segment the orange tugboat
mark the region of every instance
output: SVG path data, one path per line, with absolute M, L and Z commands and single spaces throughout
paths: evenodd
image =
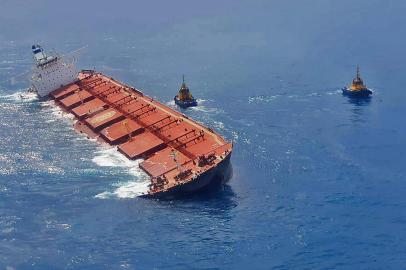
M 75 116 L 77 120 L 75 127 L 78 132 L 85 133 L 89 137 L 97 139 L 101 142 L 117 147 L 117 150 L 129 159 L 142 159 L 138 166 L 150 176 L 150 189 L 143 197 L 171 197 L 196 192 L 216 184 L 223 183 L 228 180 L 231 174 L 230 160 L 232 151 L 232 144 L 223 139 L 219 134 L 182 114 L 147 96 L 138 90 L 92 70 L 81 70 L 73 80 L 72 75 L 75 71 L 74 63 L 64 63 L 61 57 L 50 57 L 45 54 L 37 44 L 33 50 L 37 64 L 34 68 L 32 87 L 40 97 L 51 97 L 59 107 Z
M 180 89 L 178 95 L 177 94 L 174 98 L 175 103 L 180 107 L 184 109 L 190 107 L 197 106 L 197 100 L 194 98 L 189 89 L 186 85 L 185 83 L 184 76 L 183 77 L 183 81 Z
M 350 87 L 346 87 L 342 89 L 343 95 L 345 95 L 353 97 L 367 97 L 372 94 L 372 91 L 369 89 L 367 87 L 364 83 L 360 75 L 359 67 L 357 65 L 357 70 L 356 77 L 354 78 Z

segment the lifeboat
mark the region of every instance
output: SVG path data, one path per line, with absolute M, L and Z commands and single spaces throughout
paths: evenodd
M 372 93 L 373 92 L 369 89 L 367 87 L 364 83 L 360 75 L 359 67 L 357 65 L 357 69 L 356 76 L 353 80 L 351 85 L 348 87 L 344 87 L 342 90 L 343 95 L 349 96 L 352 97 L 369 97 Z

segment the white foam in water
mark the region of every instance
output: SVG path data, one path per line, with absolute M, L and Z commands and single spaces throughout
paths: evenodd
M 147 193 L 149 188 L 148 186 L 150 182 L 148 181 L 141 181 L 143 182 L 135 181 L 129 181 L 131 182 L 122 183 L 118 183 L 117 186 L 118 186 L 115 190 L 111 192 L 107 191 L 100 193 L 95 196 L 95 198 L 103 199 L 107 199 L 113 197 L 126 199 L 124 198 L 134 198 L 142 195 Z
M 73 114 L 65 112 L 59 107 L 57 106 L 53 100 L 49 100 L 47 101 L 41 102 L 41 106 L 50 110 L 51 113 L 55 118 L 49 120 L 49 121 L 53 121 L 57 119 L 64 119 L 75 120 L 75 116 Z
M 166 105 L 174 107 L 175 106 L 176 106 L 175 102 L 176 101 L 172 100 L 168 102 L 166 102 Z
M 117 151 L 116 148 L 109 147 L 107 148 L 103 148 L 96 152 L 96 156 L 92 160 L 93 162 L 102 167 L 120 167 L 126 169 L 129 175 L 131 175 L 133 179 L 130 181 L 113 184 L 115 188 L 113 191 L 106 191 L 96 195 L 95 197 L 98 198 L 104 199 L 112 197 L 123 198 L 133 198 L 147 193 L 149 189 L 148 185 L 150 183 L 149 178 L 138 166 L 141 160 L 131 161 Z M 50 111 L 49 115 L 53 116 L 46 122 L 52 122 L 63 119 L 75 122 L 75 118 L 73 114 L 65 112 L 58 107 L 53 100 L 50 100 L 39 103 L 43 108 Z M 13 94 L 5 95 L 0 95 L 0 99 L 16 102 L 30 102 L 38 100 L 38 96 L 34 93 L 30 93 L 25 91 L 20 91 Z M 55 168 L 50 168 L 50 173 L 56 173 L 61 169 Z M 83 138 L 79 136 L 78 140 L 82 140 Z
M 96 164 L 103 167 L 117 167 L 126 168 L 129 174 L 135 178 L 133 180 L 114 184 L 115 189 L 112 191 L 107 191 L 97 194 L 94 198 L 105 199 L 114 197 L 119 198 L 134 198 L 147 193 L 149 189 L 148 185 L 150 184 L 149 178 L 139 167 L 139 163 L 143 160 L 138 160 L 132 161 L 128 159 L 117 151 L 115 148 L 110 147 L 108 148 L 104 148 L 96 152 L 96 156 L 91 160 Z
M 200 106 L 192 107 L 188 108 L 195 111 L 202 111 L 200 112 L 215 114 L 222 113 L 223 111 L 219 109 L 215 108 L 208 108 L 202 105 L 198 105 Z
M 122 198 L 133 198 L 147 193 L 149 189 L 148 185 L 150 184 L 149 178 L 139 167 L 140 160 L 131 161 L 121 154 L 113 147 L 103 147 L 101 146 L 92 160 L 96 165 L 103 167 L 119 167 L 127 170 L 128 174 L 132 176 L 133 180 L 125 182 L 117 183 L 115 185 L 115 190 L 111 191 L 106 191 L 96 195 L 95 198 L 105 199 L 113 197 Z M 53 117 L 52 122 L 56 119 L 67 119 L 74 122 L 75 118 L 73 114 L 62 111 L 59 107 L 55 105 L 54 101 L 46 101 L 41 103 L 42 107 L 49 109 Z M 78 140 L 83 140 L 85 137 L 79 137 Z M 85 139 L 87 140 L 96 141 L 96 139 Z
M 198 104 L 200 104 L 200 105 L 205 102 L 207 101 L 204 99 L 197 99 Z
M 330 92 L 325 93 L 328 95 L 333 95 L 341 93 L 342 91 L 343 90 L 339 89 L 338 90 Z
M 104 148 L 96 152 L 96 156 L 92 159 L 93 162 L 100 166 L 105 167 L 129 167 L 138 166 L 140 160 L 132 161 L 128 159 L 117 151 L 115 148 L 110 147 L 108 148 Z
M 213 113 L 213 114 L 217 113 L 221 113 L 222 111 L 218 109 L 214 108 L 208 108 L 203 105 L 204 102 L 205 104 L 207 100 L 205 99 L 197 99 L 198 106 L 191 107 L 189 108 L 190 110 L 199 111 L 206 113 Z M 166 102 L 166 105 L 176 109 L 177 107 L 173 99 L 172 101 Z
M 19 91 L 17 92 L 12 94 L 6 95 L 1 95 L 0 98 L 8 101 L 19 102 L 32 102 L 38 100 L 38 95 L 37 97 L 36 93 L 32 93 L 24 91 Z
M 225 127 L 224 123 L 219 121 L 214 121 L 214 125 L 216 129 L 225 130 L 226 130 Z
M 249 97 L 248 100 L 249 103 L 263 103 L 261 102 L 267 103 L 272 101 L 280 97 L 281 95 L 264 96 L 262 95 L 260 96 Z

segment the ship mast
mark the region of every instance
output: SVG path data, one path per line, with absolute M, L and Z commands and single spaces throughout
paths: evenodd
M 185 79 L 184 73 L 182 76 L 182 84 L 181 88 L 184 89 L 186 88 Z

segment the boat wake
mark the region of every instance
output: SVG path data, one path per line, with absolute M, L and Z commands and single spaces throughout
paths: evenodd
M 96 152 L 96 156 L 91 160 L 96 164 L 102 167 L 119 168 L 124 168 L 127 172 L 133 179 L 129 181 L 124 181 L 116 183 L 112 185 L 113 189 L 112 191 L 105 191 L 96 195 L 95 198 L 103 199 L 114 198 L 134 198 L 142 195 L 147 193 L 149 189 L 148 185 L 150 184 L 149 178 L 138 166 L 142 160 L 138 160 L 132 161 L 128 159 L 121 154 L 113 147 L 107 147 L 109 148 L 104 148 Z
M 171 107 L 176 108 L 176 105 L 174 100 L 170 100 L 172 101 L 169 101 L 165 103 L 166 105 Z
M 219 114 L 225 112 L 220 109 L 216 108 L 212 108 L 204 106 L 204 104 L 212 100 L 201 99 L 197 99 L 198 106 L 190 107 L 186 109 L 192 111 L 197 112 L 201 112 L 211 114 Z M 178 106 L 175 104 L 174 100 L 172 100 L 165 103 L 168 106 L 174 109 L 179 111 L 180 110 Z
M 341 94 L 342 93 L 341 89 L 337 89 L 337 90 L 329 92 L 326 92 L 327 95 L 334 95 Z
M 303 93 L 299 95 L 294 94 L 292 95 L 281 94 L 271 95 L 264 95 L 252 96 L 248 97 L 248 103 L 251 104 L 259 104 L 270 103 L 277 100 L 285 98 L 294 99 L 301 99 L 309 97 L 321 97 L 325 95 L 329 96 L 334 95 L 341 94 L 341 90 L 339 89 L 327 92 L 317 92 Z
M 208 100 L 202 99 L 197 99 L 198 104 L 201 104 L 206 102 Z
M 148 185 L 149 185 L 149 181 L 137 182 L 139 181 L 129 181 L 131 182 L 122 183 L 118 183 L 113 186 L 117 187 L 112 191 L 107 191 L 100 193 L 95 196 L 95 198 L 101 199 L 118 198 L 122 199 L 135 198 L 140 196 L 146 194 L 149 188 Z
M 191 109 L 193 111 L 206 113 L 211 114 L 215 114 L 215 115 L 223 113 L 224 111 L 220 109 L 211 107 L 207 107 L 199 103 L 199 105 L 195 107 L 191 107 L 188 109 Z
M 282 96 L 280 95 L 273 95 L 269 96 L 262 95 L 258 96 L 252 96 L 248 98 L 248 103 L 268 103 L 272 101 L 277 99 L 278 98 Z

